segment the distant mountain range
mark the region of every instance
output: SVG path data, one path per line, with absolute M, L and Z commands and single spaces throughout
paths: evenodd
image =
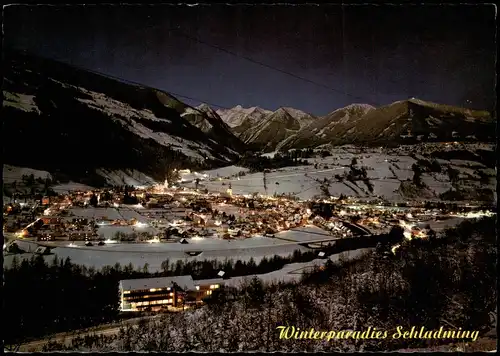
M 238 106 L 236 108 L 228 110 L 219 110 L 218 113 L 222 120 L 226 122 L 231 127 L 233 132 L 245 143 L 258 148 L 266 150 L 274 150 L 278 144 L 301 130 L 316 120 L 314 116 L 293 108 L 280 108 L 274 112 L 255 107 L 248 109 L 244 109 Z
M 219 110 L 218 114 L 231 128 L 234 133 L 245 143 L 255 145 L 266 151 L 308 148 L 313 148 L 327 144 L 335 145 L 350 144 L 370 145 L 407 144 L 430 141 L 494 141 L 496 136 L 496 124 L 490 112 L 473 110 L 438 104 L 413 98 L 377 108 L 366 104 L 352 104 L 334 111 L 324 117 L 315 117 L 301 111 L 289 108 L 281 108 L 274 112 L 258 108 L 245 109 L 240 106 L 227 110 Z
M 406 144 L 430 141 L 494 141 L 496 134 L 496 124 L 490 113 L 436 104 L 416 99 L 405 100 L 377 108 L 364 104 L 354 104 L 338 109 L 323 117 L 317 117 L 296 109 L 284 107 L 272 112 L 258 107 L 244 108 L 240 106 L 216 111 L 207 105 L 189 106 L 166 92 L 148 87 L 130 84 L 54 61 L 8 50 L 4 54 L 3 106 L 2 110 L 4 163 L 13 165 L 61 173 L 79 177 L 105 170 L 133 169 L 159 180 L 164 179 L 165 171 L 176 167 L 201 169 L 234 164 L 246 150 L 255 149 L 270 152 L 278 149 L 283 150 L 347 144 L 372 145 Z

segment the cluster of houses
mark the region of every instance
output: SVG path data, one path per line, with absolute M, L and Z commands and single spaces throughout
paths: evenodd
M 226 239 L 245 238 L 257 235 L 272 236 L 279 232 L 311 224 L 315 225 L 338 236 L 349 237 L 358 227 L 360 232 L 369 231 L 376 233 L 388 232 L 394 225 L 401 225 L 401 221 L 416 223 L 435 218 L 446 213 L 440 209 L 406 208 L 371 204 L 353 203 L 347 198 L 319 203 L 330 205 L 329 214 L 322 216 L 323 207 L 316 209 L 309 203 L 276 197 L 248 196 L 202 192 L 185 188 L 139 189 L 128 188 L 125 192 L 125 197 L 132 197 L 135 204 L 125 204 L 149 220 L 149 225 L 156 230 L 154 238 L 158 240 L 177 240 L 186 242 L 191 238 L 222 238 Z M 40 240 L 58 240 L 83 241 L 99 239 L 98 233 L 99 225 L 132 226 L 139 224 L 135 219 L 85 219 L 73 216 L 68 210 L 68 206 L 79 206 L 92 208 L 109 207 L 119 208 L 124 205 L 124 189 L 104 189 L 91 191 L 77 191 L 29 203 L 15 203 L 4 205 L 4 231 L 19 232 L 25 237 L 34 237 Z M 410 218 L 408 211 L 414 213 Z M 142 241 L 137 236 L 135 241 Z

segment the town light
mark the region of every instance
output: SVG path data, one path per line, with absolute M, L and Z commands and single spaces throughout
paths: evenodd
M 24 237 L 28 235 L 26 234 L 28 234 L 26 230 L 22 230 L 18 232 L 15 234 L 19 237 Z

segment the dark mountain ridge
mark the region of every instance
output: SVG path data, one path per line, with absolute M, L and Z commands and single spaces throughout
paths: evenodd
M 3 144 L 4 162 L 8 164 L 62 172 L 78 178 L 93 172 L 98 168 L 115 169 L 135 169 L 160 180 L 164 179 L 166 170 L 173 168 L 206 168 L 226 165 L 237 159 L 246 146 L 229 131 L 221 131 L 206 133 L 182 117 L 181 113 L 192 108 L 167 93 L 156 89 L 125 83 L 62 63 L 11 50 L 4 53 L 3 110 Z M 198 112 L 198 116 L 210 121 L 203 112 Z

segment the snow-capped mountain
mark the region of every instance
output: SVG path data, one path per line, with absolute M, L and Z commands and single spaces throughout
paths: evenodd
M 315 120 L 313 116 L 297 109 L 283 107 L 273 112 L 267 112 L 258 108 L 246 109 L 246 116 L 240 125 L 232 127 L 232 130 L 242 141 L 255 147 L 264 148 L 268 151 L 272 151 L 279 143 L 295 133 Z M 233 115 L 233 124 L 237 121 Z
M 257 107 L 244 108 L 240 105 L 239 105 L 231 109 L 220 109 L 215 112 L 220 116 L 220 117 L 228 126 L 232 128 L 236 128 L 243 125 L 247 122 L 253 124 L 268 115 L 272 113 L 272 111 L 267 110 Z
M 351 105 L 338 109 L 323 117 L 319 118 L 303 128 L 298 132 L 279 144 L 277 148 L 280 149 L 309 147 L 313 145 L 315 146 L 330 142 L 334 136 L 334 130 L 338 123 L 355 123 L 368 112 L 375 109 L 374 107 L 366 104 L 351 104 Z
M 166 167 L 192 168 L 226 165 L 238 157 L 245 145 L 234 136 L 220 119 L 183 103 L 168 93 L 155 89 L 123 83 L 109 78 L 53 61 L 10 51 L 5 53 L 5 62 L 2 117 L 4 124 L 4 162 L 10 164 L 44 170 L 66 172 L 75 176 L 84 176 L 101 169 L 135 169 L 163 181 Z
M 337 110 L 315 121 L 295 134 L 279 145 L 278 149 L 284 149 L 314 147 L 325 144 L 339 145 L 344 144 L 375 144 L 379 145 L 406 144 L 429 141 L 462 141 L 472 140 L 489 142 L 495 139 L 495 122 L 490 113 L 483 111 L 478 111 L 433 103 L 413 98 L 408 100 L 398 101 L 391 104 L 377 108 L 364 104 L 353 104 Z
M 245 144 L 232 132 L 230 128 L 211 107 L 206 104 L 202 104 L 195 108 L 188 107 L 181 115 L 181 116 L 194 126 L 198 128 L 206 134 L 212 139 L 218 142 L 225 142 L 226 145 L 238 151 L 245 150 Z

